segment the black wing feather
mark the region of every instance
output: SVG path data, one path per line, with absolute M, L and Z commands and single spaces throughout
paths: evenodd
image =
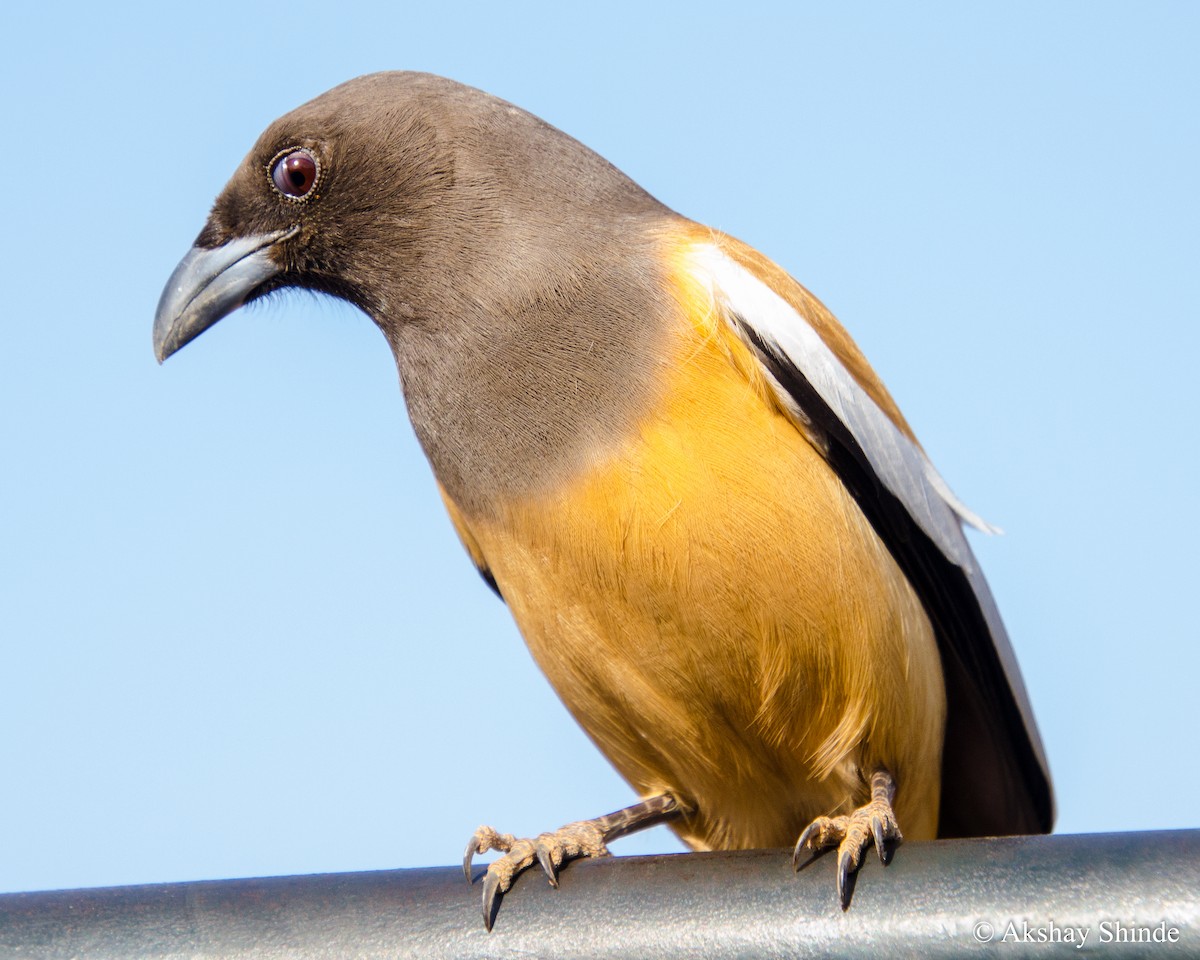
M 739 332 L 745 336 L 776 381 L 828 440 L 827 458 L 917 592 L 935 629 L 944 671 L 947 704 L 939 830 L 941 837 L 993 836 L 1051 832 L 1054 814 L 1051 786 L 998 653 L 978 590 L 987 590 L 979 574 L 970 574 L 947 557 L 914 520 L 906 506 L 882 483 L 856 438 L 817 392 L 802 371 L 741 317 L 735 317 Z

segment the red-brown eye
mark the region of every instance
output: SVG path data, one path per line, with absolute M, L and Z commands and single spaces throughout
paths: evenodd
M 298 200 L 306 199 L 315 185 L 318 178 L 319 168 L 315 158 L 308 150 L 298 149 L 283 153 L 275 159 L 270 173 L 273 184 L 278 191 L 289 199 Z

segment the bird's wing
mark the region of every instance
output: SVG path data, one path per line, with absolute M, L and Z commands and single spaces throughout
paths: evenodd
M 1016 660 L 993 599 L 962 531 L 962 521 L 987 531 L 991 529 L 955 497 L 916 441 L 887 392 L 844 330 L 816 299 L 774 263 L 734 239 L 713 232 L 689 249 L 688 262 L 692 275 L 711 292 L 713 305 L 760 361 L 778 400 L 819 442 L 827 458 L 916 589 L 936 630 L 944 669 L 948 709 L 944 750 L 940 836 L 973 836 L 1049 832 L 1055 818 L 1051 782 L 1040 738 Z

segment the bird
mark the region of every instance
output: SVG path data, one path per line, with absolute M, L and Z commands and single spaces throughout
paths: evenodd
M 640 798 L 623 810 L 523 839 L 480 826 L 463 856 L 468 881 L 474 855 L 499 850 L 482 879 L 483 918 L 488 930 L 517 875 L 537 863 L 553 885 L 568 861 L 607 854 L 610 840 L 665 821 L 694 850 L 791 847 L 794 867 L 835 849 L 837 900 L 845 910 L 870 846 L 886 866 L 901 840 L 1051 832 L 1055 803 L 1045 752 L 1012 646 L 962 527 L 991 528 L 953 495 L 861 350 L 823 304 L 782 268 L 744 242 L 674 212 L 578 140 L 503 99 L 439 76 L 395 70 L 343 83 L 269 124 L 219 195 L 199 235 L 163 289 L 153 324 L 154 351 L 160 363 L 238 307 L 288 287 L 326 293 L 359 307 L 382 331 L 396 360 L 407 410 L 454 528 L 483 579 L 506 603 L 532 655 L 569 712 Z

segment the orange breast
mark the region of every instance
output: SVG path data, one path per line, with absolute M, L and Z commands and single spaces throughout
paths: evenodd
M 939 659 L 930 625 L 912 589 L 821 455 L 773 400 L 753 358 L 686 271 L 686 247 L 667 248 L 676 265 L 678 312 L 665 321 L 670 345 L 663 395 L 616 451 L 537 501 L 508 503 L 493 518 L 454 517 L 474 553 L 491 570 L 536 660 L 566 705 L 601 750 L 643 796 L 670 789 L 697 810 L 678 830 L 696 848 L 789 845 L 810 818 L 861 801 L 860 770 L 884 763 L 898 777 L 897 814 L 908 837 L 932 836 L 936 827 L 944 701 Z

